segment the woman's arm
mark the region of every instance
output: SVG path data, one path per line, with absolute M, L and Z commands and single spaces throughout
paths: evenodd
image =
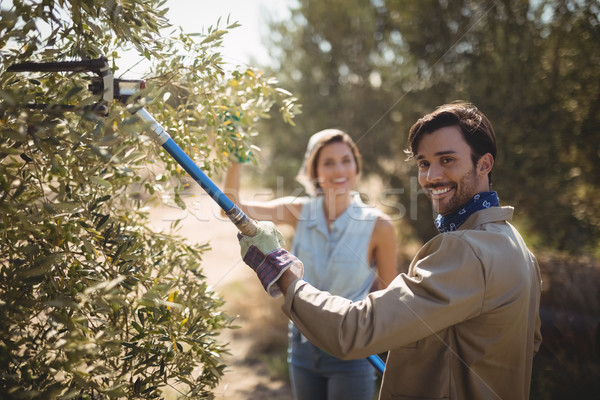
M 377 289 L 385 289 L 398 274 L 397 267 L 396 240 L 394 227 L 389 217 L 386 215 L 378 218 L 371 236 L 370 247 L 371 261 L 375 261 L 377 268 Z
M 239 192 L 241 172 L 241 163 L 233 163 L 226 172 L 223 192 L 249 217 L 256 220 L 266 220 L 271 221 L 276 224 L 286 224 L 295 227 L 298 221 L 302 207 L 302 202 L 293 197 L 283 197 L 268 201 L 244 201 L 240 199 Z

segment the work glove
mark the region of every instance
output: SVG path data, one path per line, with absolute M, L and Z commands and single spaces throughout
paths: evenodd
M 238 234 L 243 261 L 255 271 L 264 288 L 271 297 L 278 297 L 282 295 L 281 291 L 276 282 L 287 269 L 291 269 L 297 276 L 301 278 L 303 274 L 303 265 L 301 261 L 282 247 L 285 243 L 281 234 L 272 222 L 266 221 L 259 221 L 257 233 L 253 236 L 249 236 Z

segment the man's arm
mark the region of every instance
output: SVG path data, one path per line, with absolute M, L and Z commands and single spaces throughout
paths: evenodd
M 415 342 L 450 326 L 478 315 L 481 311 L 485 289 L 485 281 L 480 261 L 471 248 L 456 235 L 440 235 L 432 240 L 422 249 L 423 255 L 428 255 L 416 264 L 414 276 L 399 275 L 386 289 L 370 293 L 364 300 L 356 302 L 318 290 L 304 281 L 298 279 L 301 275 L 301 267 L 297 273 L 290 272 L 289 263 L 295 257 L 281 248 L 276 237 L 276 228 L 267 222 L 255 237 L 241 236 L 240 243 L 245 262 L 254 269 L 266 289 L 274 285 L 285 294 L 284 313 L 290 317 L 298 329 L 315 345 L 341 359 L 361 358 Z
M 318 347 L 341 359 L 360 358 L 410 344 L 460 322 L 480 314 L 485 292 L 485 282 L 480 261 L 469 246 L 465 246 L 459 237 L 441 235 L 427 244 L 427 256 L 416 265 L 414 277 L 401 273 L 386 289 L 370 293 L 365 299 L 356 302 L 318 290 L 306 282 L 296 280 L 288 275 L 284 277 L 279 286 L 285 294 L 285 302 L 282 309 L 304 336 Z M 454 249 L 450 254 L 448 248 Z
M 282 275 L 277 282 L 277 284 L 280 288 L 281 292 L 285 295 L 287 292 L 287 290 L 292 283 L 297 280 L 300 279 L 292 270 L 288 269 Z

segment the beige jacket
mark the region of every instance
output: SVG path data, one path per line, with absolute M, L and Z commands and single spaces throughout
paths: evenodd
M 379 399 L 455 399 L 460 400 L 493 399 L 519 400 L 529 398 L 533 356 L 541 343 L 539 309 L 541 277 L 536 259 L 529 251 L 520 235 L 508 221 L 512 218 L 513 207 L 493 207 L 475 213 L 456 231 L 438 235 L 422 247 L 411 263 L 408 273 L 399 275 L 386 290 L 374 292 L 361 302 L 354 302 L 319 291 L 303 281 L 297 280 L 288 289 L 283 310 L 310 341 L 338 358 L 351 359 L 389 351 Z

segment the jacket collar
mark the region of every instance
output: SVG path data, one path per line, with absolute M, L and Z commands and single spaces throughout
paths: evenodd
M 458 229 L 459 230 L 473 229 L 486 223 L 496 222 L 503 221 L 511 221 L 513 215 L 514 207 L 510 206 L 504 206 L 500 207 L 492 207 L 478 211 L 472 214 Z

